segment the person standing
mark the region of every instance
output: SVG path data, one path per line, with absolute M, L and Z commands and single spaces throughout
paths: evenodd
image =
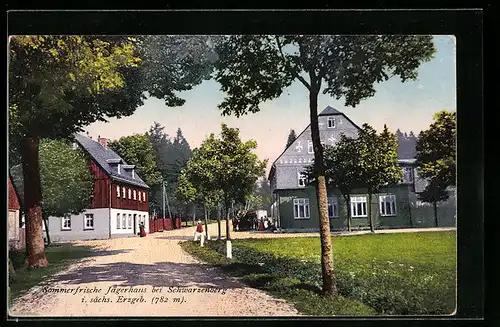
M 197 223 L 197 225 L 194 237 L 194 241 L 197 241 L 199 237 L 200 239 L 200 243 L 202 248 L 204 245 L 204 240 L 205 236 L 203 233 L 203 225 L 201 221 L 199 220 Z

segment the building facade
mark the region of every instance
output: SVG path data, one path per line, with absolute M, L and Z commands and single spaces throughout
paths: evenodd
M 371 206 L 372 218 L 375 228 L 400 228 L 434 226 L 433 211 L 425 204 L 418 201 L 418 193 L 424 190 L 426 184 L 418 175 L 415 163 L 415 149 L 410 149 L 401 142 L 398 151 L 398 161 L 404 173 L 402 182 L 398 185 L 382 189 L 380 193 L 372 195 L 370 204 L 366 189 L 361 188 L 352 191 L 350 208 L 351 216 L 351 228 L 356 229 L 364 229 L 369 227 L 368 206 Z M 319 229 L 318 207 L 315 186 L 306 186 L 305 168 L 313 163 L 314 155 L 310 124 L 283 153 L 276 159 L 271 168 L 269 176 L 273 201 L 271 208 L 273 217 L 277 219 L 279 227 L 285 230 L 291 230 L 306 231 Z M 318 121 L 321 144 L 332 146 L 340 139 L 341 134 L 351 137 L 357 137 L 359 127 L 344 114 L 328 105 L 318 116 Z M 333 230 L 344 230 L 347 226 L 347 205 L 343 195 L 337 189 L 327 188 L 330 225 Z M 440 226 L 455 226 L 455 200 L 454 191 L 450 190 L 451 196 L 447 203 L 440 205 Z
M 8 238 L 9 248 L 17 249 L 24 246 L 26 244 L 22 244 L 23 239 L 22 235 L 22 231 L 20 229 L 20 205 L 17 193 L 13 186 L 11 178 L 9 176 L 8 181 L 8 230 Z
M 48 223 L 51 240 L 55 242 L 77 240 L 101 239 L 134 236 L 139 232 L 139 226 L 142 222 L 149 233 L 148 195 L 149 187 L 136 172 L 134 165 L 128 165 L 121 157 L 108 147 L 108 140 L 100 137 L 96 141 L 82 135 L 75 135 L 76 145 L 82 148 L 87 155 L 89 166 L 93 179 L 93 193 L 90 207 L 77 215 L 68 214 L 63 217 L 49 217 Z

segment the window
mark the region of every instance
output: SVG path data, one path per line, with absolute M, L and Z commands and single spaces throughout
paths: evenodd
M 124 212 L 122 215 L 122 222 L 121 227 L 122 229 L 126 229 L 127 228 L 126 225 L 126 215 Z
M 143 192 L 143 200 L 145 203 L 146 199 L 146 194 L 147 193 Z
M 116 224 L 116 229 L 121 229 L 121 226 L 120 213 L 117 213 Z
M 71 216 L 69 215 L 65 215 L 62 219 L 62 229 L 65 230 L 71 230 Z
M 335 126 L 335 117 L 328 117 L 327 122 L 327 127 L 330 128 L 334 128 Z
M 128 217 L 128 229 L 132 229 L 133 222 L 132 219 L 132 214 L 129 214 Z
M 119 199 L 120 195 L 120 188 L 118 185 L 116 189 L 117 189 L 117 196 Z
M 93 214 L 85 214 L 84 217 L 84 229 L 94 229 L 94 218 Z
M 126 188 L 124 187 L 122 187 L 122 196 L 125 200 L 126 196 Z
M 383 196 L 379 196 L 379 198 L 380 214 L 383 216 L 395 216 L 396 214 L 396 199 L 395 195 L 381 195 Z
M 404 174 L 403 179 L 404 183 L 413 183 L 413 168 L 411 167 L 405 167 L 403 168 Z
M 294 208 L 294 218 L 297 219 L 306 219 L 310 218 L 309 201 L 309 199 L 305 198 L 299 198 L 293 200 Z
M 310 139 L 308 142 L 308 153 L 310 154 L 314 153 L 313 143 Z
M 305 173 L 303 172 L 298 172 L 298 186 L 304 187 L 306 186 L 306 182 L 307 178 Z
M 366 196 L 355 196 L 351 197 L 351 213 L 353 218 L 360 217 L 367 217 L 367 203 Z
M 134 190 L 133 193 L 133 199 L 136 200 L 136 190 Z
M 337 218 L 339 217 L 338 208 L 338 201 L 337 197 L 329 197 L 328 199 L 327 197 L 328 209 L 328 217 L 331 218 Z
M 128 198 L 131 199 L 132 197 L 132 193 L 130 187 L 128 190 Z

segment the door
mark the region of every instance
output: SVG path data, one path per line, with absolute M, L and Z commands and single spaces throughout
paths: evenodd
M 133 227 L 134 235 L 136 235 L 138 233 L 137 228 L 137 214 L 134 214 L 133 217 Z

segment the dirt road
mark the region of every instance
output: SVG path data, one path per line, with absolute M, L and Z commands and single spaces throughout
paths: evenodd
M 270 296 L 262 291 L 248 287 L 236 279 L 228 277 L 217 270 L 196 260 L 181 249 L 178 241 L 193 237 L 194 227 L 171 231 L 151 234 L 144 238 L 137 237 L 95 241 L 75 242 L 77 244 L 94 246 L 97 252 L 96 256 L 84 259 L 57 275 L 43 285 L 32 288 L 27 294 L 14 301 L 10 311 L 12 316 L 131 316 L 135 317 L 144 316 L 291 316 L 300 314 L 290 304 Z M 216 224 L 210 226 L 209 231 L 214 235 L 217 229 Z

